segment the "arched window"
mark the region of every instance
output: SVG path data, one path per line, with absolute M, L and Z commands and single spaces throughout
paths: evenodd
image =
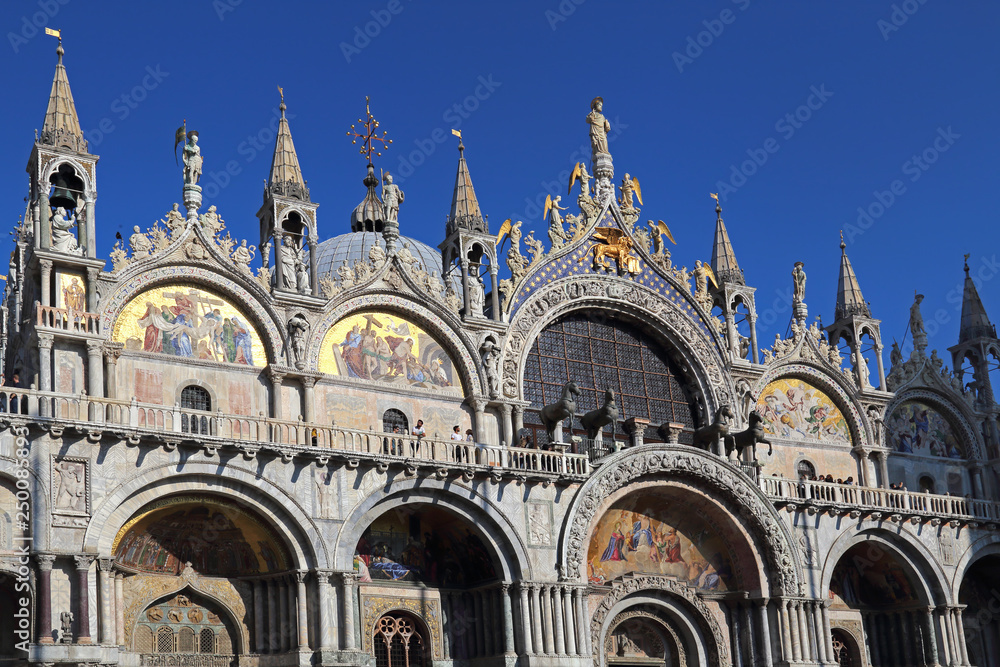
M 177 653 L 195 653 L 195 634 L 193 629 L 189 627 L 182 627 L 178 632 L 178 644 Z
M 935 493 L 935 480 L 929 475 L 922 475 L 918 480 L 920 492 L 927 493 Z
M 404 413 L 396 409 L 390 408 L 385 411 L 382 418 L 383 424 L 383 432 L 388 433 L 397 433 L 406 434 L 409 432 L 408 421 Z
M 162 626 L 157 631 L 157 640 L 156 649 L 158 653 L 172 653 L 175 651 L 174 640 L 174 632 L 168 626 Z
M 200 640 L 199 653 L 216 653 L 215 642 L 215 634 L 211 628 L 203 628 L 200 633 Z
M 196 385 L 189 385 L 181 391 L 181 409 L 186 410 L 194 410 L 206 412 L 211 411 L 211 398 L 208 390 Z M 181 420 L 182 432 L 205 434 L 209 434 L 209 422 L 206 415 L 190 415 L 183 412 Z
M 373 646 L 377 667 L 423 667 L 427 664 L 426 655 L 426 643 L 413 618 L 404 614 L 388 614 L 378 620 L 374 627 Z
M 537 410 L 560 400 L 564 385 L 569 381 L 576 383 L 582 392 L 576 398 L 578 416 L 602 407 L 607 389 L 614 391 L 620 421 L 635 417 L 645 419 L 657 426 L 665 422 L 681 423 L 691 429 L 694 425 L 681 371 L 669 357 L 667 351 L 639 326 L 610 318 L 610 314 L 601 312 L 592 314 L 578 313 L 569 315 L 548 326 L 536 339 L 527 357 L 524 372 L 524 396 L 533 406 L 525 414 L 525 425 L 536 431 L 534 441 L 540 445 L 548 441 Z M 690 443 L 690 433 L 683 433 L 680 441 Z M 649 428 L 647 437 L 655 439 L 656 428 Z M 605 439 L 611 431 L 610 427 L 604 427 Z
M 815 468 L 812 463 L 804 459 L 797 463 L 796 467 L 796 471 L 799 479 L 811 479 L 816 473 Z

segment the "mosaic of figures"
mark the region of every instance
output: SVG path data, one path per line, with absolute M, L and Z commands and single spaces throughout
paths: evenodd
M 461 383 L 452 360 L 437 340 L 416 324 L 395 314 L 379 312 L 365 312 L 351 315 L 334 324 L 325 335 L 319 360 L 320 371 L 346 377 L 377 381 L 397 385 L 422 387 L 461 394 Z
M 802 380 L 795 378 L 783 378 L 769 383 L 758 400 L 757 410 L 763 416 L 766 433 L 791 440 L 808 440 L 829 443 L 851 444 L 851 432 L 844 415 L 830 397 L 821 390 Z
M 277 571 L 285 568 L 288 561 L 283 549 L 256 517 L 228 503 L 193 499 L 180 497 L 155 503 L 127 524 L 119 535 L 114 549 L 116 562 L 122 566 L 136 571 L 176 575 L 189 563 L 195 571 L 205 575 L 230 576 Z
M 612 506 L 599 521 L 592 535 L 588 553 L 588 578 L 591 583 L 603 584 L 629 572 L 668 575 L 704 590 L 729 590 L 732 577 L 732 565 L 724 542 L 717 532 L 694 512 L 675 508 L 658 498 L 637 499 L 626 498 Z
M 933 408 L 921 402 L 910 401 L 895 409 L 887 424 L 888 445 L 898 452 L 959 459 L 964 458 L 963 450 L 949 422 Z
M 877 607 L 916 601 L 913 586 L 901 564 L 883 549 L 877 559 L 871 560 L 872 550 L 863 544 L 851 549 L 842 557 L 833 574 L 830 586 L 830 596 L 835 605 L 856 608 L 860 606 Z
M 112 339 L 125 344 L 125 350 L 162 354 L 204 360 L 254 366 L 266 366 L 266 355 L 259 335 L 243 313 L 221 296 L 194 286 L 176 284 L 147 290 L 130 301 L 119 316 L 115 324 Z
M 407 509 L 385 513 L 369 526 L 358 543 L 355 555 L 355 569 L 359 571 L 361 581 L 374 581 L 381 580 L 417 582 L 441 586 L 468 586 L 496 578 L 496 571 L 489 549 L 478 534 L 447 511 L 435 508 Z

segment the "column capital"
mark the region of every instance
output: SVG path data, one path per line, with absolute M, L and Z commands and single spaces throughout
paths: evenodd
M 43 571 L 51 571 L 53 565 L 56 558 L 56 554 L 42 553 L 36 553 L 34 556 L 39 567 Z
M 88 570 L 90 566 L 97 558 L 94 554 L 79 554 L 73 556 L 77 570 Z
M 359 578 L 359 573 L 352 571 L 346 571 L 338 573 L 341 579 L 345 586 L 353 586 L 357 585 Z
M 115 364 L 120 357 L 124 348 L 124 344 L 116 342 L 105 342 L 103 345 L 103 350 L 106 360 L 110 363 Z
M 304 375 L 299 378 L 304 388 L 312 388 L 316 385 L 319 378 L 311 375 Z
M 519 404 L 516 404 L 512 406 L 512 408 L 513 412 L 518 415 L 523 415 L 524 411 L 524 406 Z
M 89 339 L 86 342 L 88 354 L 93 355 L 98 355 L 102 354 L 104 350 L 104 346 L 105 342 L 103 340 Z
M 760 607 L 766 607 L 770 600 L 765 597 L 757 598 L 751 601 L 757 606 Z
M 295 581 L 299 584 L 304 584 L 306 579 L 309 574 L 308 570 L 299 570 L 294 572 Z
M 279 383 L 284 379 L 287 374 L 285 371 L 281 371 L 270 367 L 267 370 L 270 380 L 274 383 Z
M 40 269 L 44 272 L 50 271 L 52 267 L 52 260 L 46 259 L 40 259 L 39 262 Z
M 116 560 L 112 557 L 100 557 L 97 559 L 99 571 L 104 572 L 110 572 Z
M 508 417 L 512 414 L 514 407 L 507 403 L 502 403 L 500 406 L 501 413 L 506 417 Z
M 54 339 L 52 334 L 38 333 L 37 335 L 38 347 L 42 349 L 51 349 Z
M 474 408 L 475 412 L 480 413 L 484 412 L 488 404 L 488 400 L 484 398 L 480 397 L 474 397 L 470 399 L 470 402 Z

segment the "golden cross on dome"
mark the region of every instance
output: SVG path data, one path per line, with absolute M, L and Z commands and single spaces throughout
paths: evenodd
M 353 136 L 352 144 L 356 144 L 359 139 L 362 141 L 362 146 L 359 152 L 367 158 L 369 165 L 372 161 L 372 152 L 381 157 L 381 150 L 386 150 L 393 140 L 387 139 L 385 130 L 380 137 L 375 133 L 380 124 L 371 113 L 369 105 L 370 98 L 366 96 L 366 117 L 357 121 L 362 124 L 364 129 L 364 133 L 360 133 L 355 129 L 355 125 L 351 125 L 351 130 L 347 132 L 347 136 Z M 375 142 L 381 142 L 382 146 L 381 149 L 375 146 Z

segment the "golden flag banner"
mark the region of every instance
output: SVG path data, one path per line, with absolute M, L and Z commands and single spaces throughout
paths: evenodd
M 175 164 L 177 164 L 177 148 L 179 144 L 185 141 L 186 135 L 186 118 L 184 122 L 175 132 L 175 144 L 174 148 L 175 154 Z
M 461 140 L 462 136 L 462 135 L 461 131 L 456 129 L 452 129 L 451 132 L 453 135 L 459 137 Z
M 61 30 L 58 30 L 49 28 L 45 28 L 45 33 L 50 36 L 54 36 L 60 39 L 61 39 Z
M 710 197 L 716 200 L 717 202 L 719 199 L 719 197 L 717 193 L 710 193 Z

